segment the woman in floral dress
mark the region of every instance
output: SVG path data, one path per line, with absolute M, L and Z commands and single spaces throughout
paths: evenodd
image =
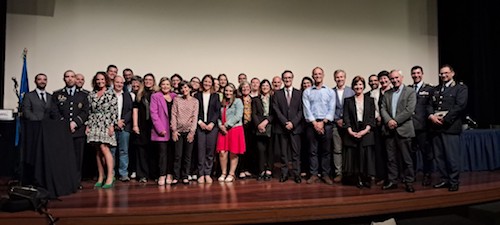
M 110 188 L 113 186 L 114 178 L 114 168 L 113 157 L 108 147 L 117 145 L 114 131 L 114 127 L 117 122 L 117 99 L 112 90 L 113 89 L 107 89 L 108 78 L 105 72 L 97 72 L 92 81 L 94 90 L 88 96 L 90 107 L 89 117 L 86 123 L 87 126 L 86 131 L 88 143 L 95 144 L 98 149 L 96 152 L 96 156 L 98 171 L 98 179 L 94 187 Z M 106 168 L 107 176 L 104 175 Z

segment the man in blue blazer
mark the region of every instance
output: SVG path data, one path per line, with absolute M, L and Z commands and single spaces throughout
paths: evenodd
M 346 86 L 345 81 L 346 77 L 346 73 L 343 69 L 339 69 L 334 72 L 334 79 L 337 85 L 333 90 L 336 96 L 336 104 L 334 117 L 333 130 L 333 159 L 334 171 L 332 171 L 334 179 L 334 182 L 340 182 L 342 179 L 342 161 L 343 143 L 342 139 L 346 133 L 346 129 L 344 128 L 343 115 L 343 111 L 344 99 L 354 96 L 355 94 L 351 87 Z

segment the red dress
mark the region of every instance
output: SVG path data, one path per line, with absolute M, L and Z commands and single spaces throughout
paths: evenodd
M 243 126 L 240 125 L 230 128 L 225 136 L 220 132 L 218 133 L 217 144 L 216 148 L 217 152 L 228 151 L 234 154 L 243 154 L 246 149 Z M 226 124 L 226 107 L 223 107 L 221 116 L 222 124 Z

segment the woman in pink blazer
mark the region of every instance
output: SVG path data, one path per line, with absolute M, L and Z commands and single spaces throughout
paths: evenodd
M 159 154 L 159 174 L 158 185 L 164 185 L 172 180 L 171 175 L 167 177 L 167 168 L 168 142 L 170 139 L 170 127 L 171 109 L 173 100 L 177 95 L 171 91 L 171 85 L 170 80 L 166 77 L 162 77 L 159 83 L 161 90 L 151 96 L 150 112 L 151 118 L 153 125 L 151 132 L 151 139 L 155 144 L 158 150 Z

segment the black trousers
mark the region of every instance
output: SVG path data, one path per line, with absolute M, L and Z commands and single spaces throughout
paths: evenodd
M 149 160 L 148 152 L 150 144 L 146 144 L 148 145 L 135 145 L 137 146 L 136 150 L 136 166 L 137 172 L 136 170 L 136 175 L 138 179 L 145 178 L 149 178 Z
M 194 144 L 193 142 L 189 143 L 187 139 L 188 134 L 187 132 L 183 132 L 179 134 L 179 139 L 175 144 L 174 169 L 174 179 L 187 179 L 191 165 L 191 158 Z
M 82 177 L 82 175 L 83 155 L 85 147 L 86 139 L 85 135 L 81 137 L 73 137 L 73 144 L 75 153 L 76 169 L 76 181 L 78 185 L 81 181 Z
M 271 137 L 270 137 L 263 135 L 259 135 L 255 136 L 256 145 L 258 160 L 258 172 L 259 174 L 265 171 L 266 170 L 272 171 L 273 166 L 273 162 L 271 161 L 273 152 L 272 153 L 271 144 Z
M 388 159 L 387 155 L 385 139 L 388 137 L 383 135 L 382 136 L 381 126 L 376 126 L 373 130 L 375 138 L 374 152 L 375 158 L 375 168 L 376 172 L 375 175 L 377 180 L 383 180 L 387 179 L 387 163 Z
M 213 167 L 214 161 L 214 156 L 216 148 L 218 129 L 214 127 L 211 132 L 203 131 L 198 128 L 197 133 L 198 158 L 198 166 L 197 164 L 199 176 L 211 175 Z
M 291 162 L 292 168 L 290 175 L 295 176 L 300 176 L 300 161 L 301 153 L 300 155 L 301 143 L 301 134 L 285 133 L 287 134 L 279 134 L 280 138 L 281 146 L 281 158 L 280 156 L 281 164 L 281 172 L 283 176 L 288 176 L 289 170 L 288 163 Z
M 403 179 L 403 183 L 411 184 L 415 181 L 415 174 L 413 165 L 413 161 L 411 155 L 411 138 L 403 137 L 399 136 L 396 132 L 386 139 L 386 145 L 388 160 L 387 164 L 388 172 L 388 181 L 396 183 L 400 175 Z
M 159 155 L 158 162 L 159 176 L 166 176 L 167 172 L 168 152 L 168 145 L 169 145 L 167 141 L 156 141 L 154 142 L 153 142 L 158 150 L 158 157 Z
M 416 137 L 413 138 L 412 143 L 412 156 L 415 173 L 417 170 L 417 153 L 420 152 L 422 156 L 422 172 L 425 174 L 430 174 L 433 172 L 434 164 L 434 154 L 432 150 L 432 143 L 427 131 L 423 130 L 416 130 Z
M 309 123 L 306 129 L 306 133 L 309 141 L 309 152 L 310 172 L 311 176 L 316 175 L 320 173 L 324 176 L 329 176 L 331 171 L 331 145 L 333 137 L 333 128 L 332 124 L 324 124 L 325 134 L 318 134 L 311 123 Z

